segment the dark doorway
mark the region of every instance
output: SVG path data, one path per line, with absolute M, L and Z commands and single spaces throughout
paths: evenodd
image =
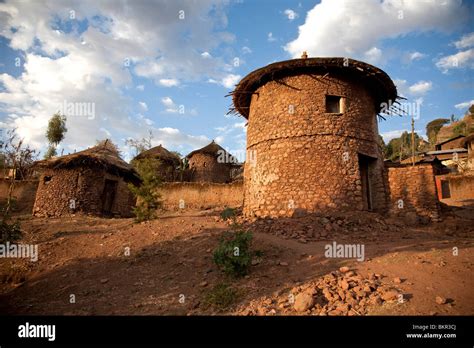
M 441 180 L 441 186 L 442 198 L 450 198 L 450 190 L 449 181 L 445 180 Z
M 102 195 L 102 212 L 107 215 L 109 215 L 112 213 L 112 209 L 114 204 L 116 194 L 118 182 L 116 180 L 112 180 L 106 179 L 105 181 L 103 194 Z
M 362 197 L 364 206 L 364 210 L 372 211 L 373 207 L 372 194 L 371 171 L 371 169 L 376 162 L 376 159 L 371 157 L 360 154 L 358 154 L 359 160 L 359 169 L 361 181 L 362 191 Z

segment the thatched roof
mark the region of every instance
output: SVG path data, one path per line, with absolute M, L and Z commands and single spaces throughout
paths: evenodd
M 235 157 L 230 154 L 223 148 L 213 140 L 211 143 L 202 148 L 193 151 L 186 156 L 186 158 L 190 158 L 194 155 L 199 153 L 202 154 L 207 154 L 216 157 L 224 155 L 226 159 L 230 159 Z M 231 161 L 232 163 L 231 164 L 235 162 L 235 163 L 238 161 L 234 160 L 236 161 Z
M 249 74 L 240 81 L 235 90 L 231 93 L 233 100 L 234 108 L 231 108 L 231 112 L 237 112 L 248 119 L 249 115 L 251 97 L 259 87 L 270 81 L 276 80 L 277 81 L 285 77 L 294 75 L 305 74 L 341 74 L 355 78 L 361 85 L 367 87 L 375 98 L 375 104 L 379 114 L 383 102 L 389 103 L 390 101 L 395 104 L 398 97 L 396 87 L 391 79 L 385 72 L 378 68 L 369 64 L 356 60 L 338 57 L 333 58 L 313 58 L 295 59 L 274 63 L 254 71 Z
M 103 169 L 112 174 L 120 176 L 129 181 L 135 182 L 139 181 L 138 176 L 133 167 L 124 161 L 120 156 L 115 146 L 108 140 L 106 140 L 95 146 L 79 152 L 67 155 L 39 161 L 35 162 L 35 167 L 40 168 L 49 168 L 56 169 L 80 167 L 86 166 L 98 167 Z
M 173 164 L 174 165 L 179 165 L 180 161 L 180 158 L 175 154 L 169 151 L 160 144 L 160 145 L 152 148 L 148 150 L 142 152 L 132 160 L 136 160 L 146 158 L 155 158 L 160 160 L 164 162 L 168 162 Z

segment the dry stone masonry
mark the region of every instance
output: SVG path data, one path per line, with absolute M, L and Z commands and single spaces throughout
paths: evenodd
M 413 166 L 407 165 L 406 166 L 392 167 L 387 168 L 388 172 L 388 179 L 390 190 L 390 196 L 389 213 L 393 216 L 399 217 L 416 224 L 419 220 L 438 221 L 440 214 L 440 206 L 437 198 L 434 167 L 430 163 Z
M 347 61 L 342 58 L 309 58 L 276 63 L 251 73 L 240 82 L 233 94 L 235 108 L 248 119 L 247 152 L 255 153 L 256 160 L 246 163 L 244 171 L 244 215 L 249 216 L 269 217 L 288 216 L 309 212 L 324 212 L 338 210 L 369 210 L 380 212 L 386 211 L 387 191 L 383 173 L 384 169 L 376 117 L 380 110 L 381 101 L 396 100 L 396 90 L 390 78 L 382 71 L 367 64 L 351 60 Z

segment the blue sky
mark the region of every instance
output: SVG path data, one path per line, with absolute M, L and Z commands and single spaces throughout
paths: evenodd
M 407 105 L 420 105 L 416 118 L 416 130 L 423 135 L 426 123 L 437 117 L 462 116 L 474 99 L 474 50 L 473 3 L 458 1 L 366 1 L 362 0 L 302 1 L 249 0 L 233 1 L 210 0 L 108 1 L 38 1 L 27 3 L 8 1 L 0 4 L 0 119 L 2 128 L 15 128 L 24 140 L 43 152 L 46 147 L 45 132 L 48 120 L 55 111 L 62 110 L 68 117 L 68 132 L 59 150 L 67 153 L 94 145 L 97 140 L 109 137 L 121 148 L 125 157 L 130 159 L 131 151 L 125 144 L 126 138 L 142 138 L 152 131 L 155 145 L 161 144 L 184 155 L 214 139 L 239 157 L 245 150 L 245 118 L 226 115 L 232 99 L 225 96 L 241 78 L 253 70 L 273 62 L 299 57 L 304 49 L 310 57 L 325 56 L 349 57 L 373 64 L 387 72 L 396 83 L 400 94 L 408 98 Z M 393 116 L 379 123 L 379 129 L 386 141 L 410 128 L 410 119 Z

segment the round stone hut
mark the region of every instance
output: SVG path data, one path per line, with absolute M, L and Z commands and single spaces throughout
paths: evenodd
M 169 182 L 176 181 L 179 177 L 178 167 L 179 168 L 181 161 L 178 155 L 169 151 L 160 144 L 160 145 L 152 148 L 148 150 L 142 152 L 138 155 L 131 161 L 132 165 L 135 161 L 147 158 L 152 158 L 160 161 L 158 172 L 163 182 Z
M 115 146 L 107 140 L 89 149 L 72 154 L 37 162 L 35 166 L 41 173 L 33 209 L 33 216 L 49 217 L 62 216 L 72 214 L 83 214 L 101 216 L 116 216 L 127 217 L 132 216 L 132 209 L 135 204 L 135 198 L 128 188 L 127 182 L 138 184 L 139 180 L 138 176 L 131 166 L 121 159 Z
M 236 159 L 213 140 L 211 143 L 204 147 L 193 151 L 186 156 L 189 164 L 190 180 L 192 182 L 203 182 L 228 183 L 232 181 L 232 170 L 236 165 Z
M 387 74 L 374 66 L 348 58 L 307 58 L 303 58 L 274 63 L 252 72 L 241 80 L 232 94 L 235 111 L 248 119 L 247 138 L 247 159 L 244 170 L 244 214 L 248 216 L 277 217 L 309 212 L 328 212 L 332 210 L 358 210 L 385 211 L 387 202 L 387 191 L 384 176 L 383 158 L 379 141 L 377 118 L 382 109 L 390 107 L 397 97 L 396 87 Z

